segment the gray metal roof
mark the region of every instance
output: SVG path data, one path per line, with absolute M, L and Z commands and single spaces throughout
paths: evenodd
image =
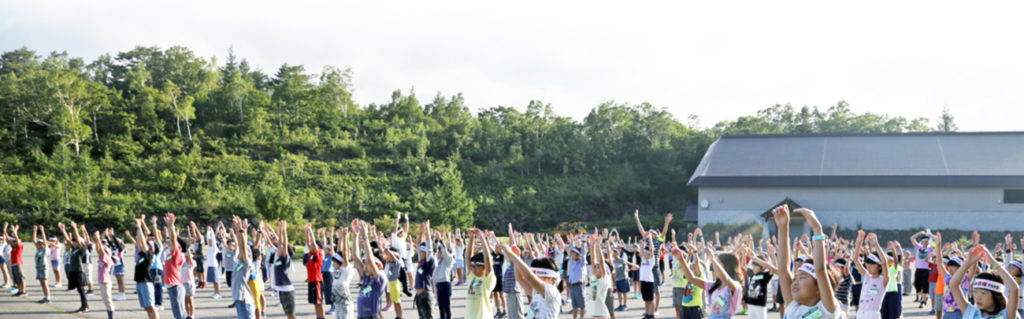
M 687 186 L 913 186 L 933 187 L 954 186 L 1024 186 L 1024 132 L 973 132 L 969 133 L 937 133 L 805 135 L 760 135 L 724 136 L 710 146 Z

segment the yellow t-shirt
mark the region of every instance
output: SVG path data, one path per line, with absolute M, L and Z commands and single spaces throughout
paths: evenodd
M 485 277 L 478 277 L 471 273 L 468 276 L 467 304 L 466 317 L 472 319 L 493 319 L 494 312 L 490 302 L 489 294 L 494 288 L 496 284 L 496 277 L 492 270 Z

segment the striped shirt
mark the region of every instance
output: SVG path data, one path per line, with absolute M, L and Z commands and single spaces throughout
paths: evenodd
M 515 278 L 515 272 L 514 267 L 511 262 L 507 262 L 504 267 L 505 267 L 503 275 L 502 292 L 507 293 L 515 293 L 522 292 Z
M 852 276 L 847 275 L 842 277 L 839 283 L 838 288 L 834 296 L 839 300 L 840 304 L 845 305 L 849 305 L 849 295 L 853 280 Z

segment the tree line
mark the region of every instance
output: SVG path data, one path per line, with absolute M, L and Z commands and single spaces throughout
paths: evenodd
M 171 212 L 195 221 L 210 221 L 232 215 L 270 219 L 330 221 L 360 218 L 369 220 L 402 212 L 443 225 L 495 228 L 510 222 L 525 230 L 550 229 L 560 222 L 616 220 L 636 209 L 652 214 L 681 213 L 697 193 L 684 185 L 709 145 L 722 134 L 875 133 L 957 130 L 952 115 L 945 112 L 933 127 L 928 119 L 853 112 L 845 101 L 826 108 L 777 105 L 702 129 L 696 116 L 680 120 L 659 106 L 609 101 L 596 106 L 580 121 L 553 113 L 552 106 L 535 99 L 524 106 L 490 106 L 473 113 L 461 94 L 436 96 L 422 102 L 414 92 L 395 90 L 388 102 L 357 104 L 352 98 L 352 70 L 328 65 L 315 74 L 301 65 L 284 64 L 270 75 L 229 51 L 224 62 L 198 56 L 187 47 L 137 47 L 129 51 L 102 55 L 90 63 L 61 51 L 44 55 L 24 47 L 2 53 L 0 64 L 0 219 L 11 222 L 52 223 L 74 220 L 115 226 L 131 224 L 132 218 L 144 213 Z

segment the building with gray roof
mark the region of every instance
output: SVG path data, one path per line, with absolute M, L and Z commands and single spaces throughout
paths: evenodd
M 814 210 L 824 225 L 839 224 L 842 228 L 901 229 L 915 228 L 1014 231 L 1024 231 L 1024 132 L 974 132 L 968 133 L 839 134 L 831 135 L 766 135 L 724 136 L 711 145 L 687 185 L 698 187 L 697 219 L 699 224 L 760 222 L 772 227 L 761 215 L 780 202 L 792 202 Z

